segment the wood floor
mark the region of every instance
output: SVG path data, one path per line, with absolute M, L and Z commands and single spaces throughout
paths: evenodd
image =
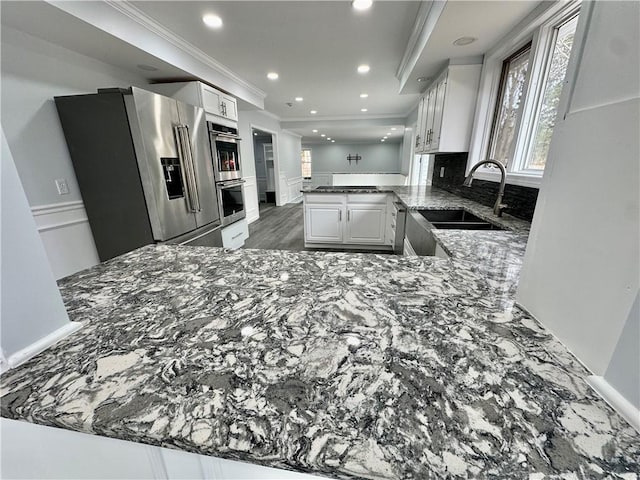
M 303 216 L 303 203 L 289 204 L 280 207 L 270 204 L 260 204 L 260 218 L 249 225 L 249 237 L 245 242 L 244 248 L 272 249 L 283 250 L 292 250 L 296 251 L 305 250 L 304 245 Z
M 301 251 L 339 251 L 353 253 L 366 253 L 393 254 L 393 251 L 363 250 L 353 250 L 336 248 L 326 249 L 304 248 L 303 203 L 295 203 L 278 207 L 273 204 L 260 204 L 260 218 L 249 225 L 249 238 L 245 241 L 244 248 Z

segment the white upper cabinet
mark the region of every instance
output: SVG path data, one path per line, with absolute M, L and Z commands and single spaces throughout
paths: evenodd
M 481 65 L 451 65 L 440 74 L 423 95 L 419 107 L 415 153 L 443 153 L 464 152 L 468 151 L 481 70 Z
M 194 81 L 192 82 L 181 82 L 158 84 L 151 85 L 150 89 L 158 93 L 169 96 L 183 102 L 198 106 L 204 109 L 207 114 L 208 120 L 224 124 L 226 119 L 236 123 L 238 119 L 237 102 L 235 98 L 227 94 L 201 82 Z

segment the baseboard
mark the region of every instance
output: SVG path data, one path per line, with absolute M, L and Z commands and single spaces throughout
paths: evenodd
M 640 409 L 637 408 L 623 396 L 612 386 L 607 381 L 604 377 L 592 375 L 587 377 L 586 381 L 599 396 L 600 396 L 636 430 L 640 433 Z
M 66 337 L 77 331 L 82 327 L 82 323 L 78 322 L 69 322 L 69 323 L 51 333 L 46 336 L 11 355 L 6 360 L 8 365 L 8 369 L 14 368 L 27 361 L 56 343 Z
M 636 430 L 640 433 L 640 410 L 633 405 L 612 386 L 608 383 L 604 377 L 596 375 L 589 375 L 584 379 L 590 387 L 602 398 Z M 515 306 L 521 310 L 552 335 L 554 339 L 564 346 L 571 354 L 587 371 L 592 373 L 591 369 L 581 361 L 581 359 L 570 349 L 534 315 L 526 308 L 516 301 Z

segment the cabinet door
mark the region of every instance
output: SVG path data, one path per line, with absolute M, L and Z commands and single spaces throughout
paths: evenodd
M 421 152 L 423 148 L 424 136 L 424 122 L 423 115 L 425 103 L 425 98 L 423 97 L 419 100 L 418 111 L 416 130 L 415 144 L 414 149 L 415 153 Z
M 207 113 L 219 116 L 220 114 L 220 97 L 217 91 L 209 87 L 202 86 L 202 103 L 203 107 Z
M 434 112 L 433 121 L 430 150 L 437 150 L 438 148 L 441 134 L 442 122 L 446 92 L 447 78 L 446 73 L 437 83 L 435 89 L 435 93 Z
M 305 242 L 312 243 L 343 243 L 343 230 L 344 208 L 342 205 L 320 204 L 307 204 L 305 207 Z
M 427 152 L 431 150 L 433 129 L 434 117 L 436 98 L 436 88 L 434 85 L 428 92 L 427 96 L 428 100 L 428 104 L 426 109 L 425 132 L 425 140 L 423 152 Z
M 372 244 L 383 245 L 385 237 L 386 217 L 386 210 L 385 205 L 359 205 L 349 204 L 347 207 L 346 236 L 345 243 L 358 244 Z
M 220 109 L 222 115 L 231 120 L 237 121 L 238 117 L 237 112 L 237 108 L 236 99 L 227 95 L 220 95 L 219 97 L 221 102 Z

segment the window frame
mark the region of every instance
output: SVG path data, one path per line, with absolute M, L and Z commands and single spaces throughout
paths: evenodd
M 533 130 L 536 124 L 535 117 L 537 106 L 542 99 L 546 75 L 552 56 L 556 28 L 580 12 L 582 6 L 580 0 L 573 0 L 568 2 L 554 2 L 549 5 L 545 2 L 538 6 L 491 50 L 486 53 L 480 83 L 467 169 L 467 174 L 478 161 L 486 159 L 489 150 L 496 107 L 498 101 L 504 61 L 511 57 L 531 42 L 531 50 L 522 106 L 517 123 L 518 132 L 512 147 L 513 153 L 507 169 L 507 183 L 531 187 L 540 188 L 544 170 L 524 169 Z M 480 167 L 474 177 L 485 180 L 500 181 L 500 175 L 496 168 Z M 565 77 L 565 84 L 569 81 L 574 64 L 573 53 Z M 579 25 L 574 39 L 573 52 L 580 48 Z M 558 105 L 558 116 L 564 115 L 563 100 Z
M 312 149 L 310 148 L 304 148 L 304 146 L 301 150 L 301 175 L 304 181 L 305 180 L 310 180 L 312 177 L 312 163 L 313 165 L 312 156 Z M 308 163 L 309 165 L 309 170 L 310 174 L 307 178 L 304 174 L 303 169 L 302 167 L 304 163 Z M 305 162 L 303 159 L 304 154 L 305 150 L 309 152 L 309 162 Z

